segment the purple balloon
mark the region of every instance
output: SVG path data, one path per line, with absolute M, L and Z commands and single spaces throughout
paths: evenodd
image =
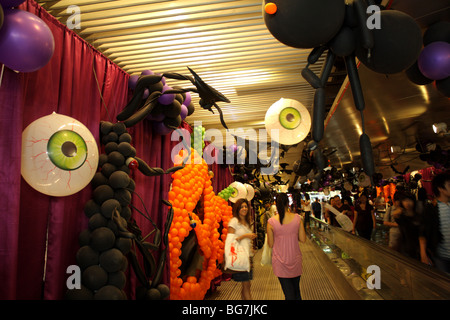
M 421 53 L 418 60 L 418 64 L 419 68 L 423 75 L 430 79 L 437 80 L 441 80 L 446 78 L 450 76 L 450 43 L 439 41 L 431 43 L 424 48 Z
M 186 97 L 183 102 L 183 103 L 185 106 L 189 106 L 189 103 L 190 105 L 192 99 L 191 96 L 190 92 L 187 92 L 185 93 Z
M 154 122 L 152 127 L 154 132 L 160 135 L 166 135 L 172 132 L 174 130 L 170 128 L 166 127 L 163 122 Z
M 5 64 L 8 68 L 22 72 L 33 72 L 45 66 L 50 60 L 53 55 L 55 45 L 53 35 L 50 29 L 44 21 L 33 14 L 19 9 L 4 9 L 4 21 L 3 26 L 0 30 L 0 62 Z
M 26 0 L 0 0 L 0 4 L 5 8 L 11 8 L 16 7 L 25 1 Z
M 137 83 L 139 79 L 139 76 L 137 75 L 133 75 L 129 77 L 128 85 L 129 89 L 134 90 L 136 87 Z
M 149 75 L 153 75 L 154 73 L 153 71 L 149 70 L 144 70 L 143 72 L 142 70 L 141 76 Z
M 188 108 L 183 104 L 181 106 L 181 110 L 180 115 L 182 120 L 184 120 L 187 116 L 188 112 Z
M 172 88 L 168 86 L 164 85 L 162 91 L 163 95 L 162 95 L 158 98 L 158 102 L 164 105 L 167 105 L 172 104 L 175 98 L 175 94 L 164 94 L 164 92 L 168 90 L 171 90 Z

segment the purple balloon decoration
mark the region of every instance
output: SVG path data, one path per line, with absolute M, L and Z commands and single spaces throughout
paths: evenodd
M 175 94 L 164 94 L 164 92 L 168 90 L 171 90 L 172 88 L 168 86 L 164 85 L 162 91 L 163 95 L 162 95 L 158 98 L 158 102 L 164 105 L 168 105 L 172 104 L 175 98 Z
M 4 21 L 3 26 L 0 30 L 0 62 L 4 64 L 11 69 L 22 72 L 33 72 L 45 66 L 50 60 L 53 55 L 55 45 L 53 35 L 50 29 L 44 21 L 32 13 L 17 9 L 4 9 Z
M 421 53 L 418 60 L 418 64 L 419 68 L 423 75 L 430 79 L 437 80 L 441 80 L 446 78 L 450 76 L 450 43 L 439 41 L 431 43 L 424 48 Z
M 158 134 L 161 135 L 166 135 L 172 132 L 174 130 L 165 126 L 163 122 L 154 122 L 153 125 L 153 131 Z
M 137 75 L 133 75 L 129 77 L 128 85 L 129 89 L 134 90 L 136 87 L 137 83 L 139 79 L 139 76 Z
M 181 106 L 181 110 L 180 115 L 182 120 L 183 120 L 187 117 L 188 111 L 187 107 L 183 104 Z
M 154 73 L 153 71 L 149 70 L 144 70 L 143 72 L 142 70 L 141 76 L 149 75 L 153 75 Z
M 0 0 L 0 4 L 5 8 L 11 8 L 16 7 L 25 1 L 26 0 Z
M 192 98 L 190 92 L 186 92 L 185 94 L 186 96 L 183 102 L 183 103 L 185 106 L 189 106 L 189 105 L 191 102 Z

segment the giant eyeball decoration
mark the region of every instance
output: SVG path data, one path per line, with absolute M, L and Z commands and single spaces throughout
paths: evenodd
M 254 187 L 249 184 L 244 184 L 244 187 L 245 185 L 247 191 L 246 195 L 246 199 L 249 201 L 251 201 L 253 198 L 255 194 Z
M 246 198 L 247 196 L 247 190 L 246 186 L 242 183 L 237 181 L 234 182 L 229 185 L 233 188 L 233 191 L 231 195 L 228 200 L 234 203 L 239 199 Z
M 66 196 L 76 193 L 88 185 L 96 173 L 99 156 L 97 144 L 91 132 L 80 122 L 73 118 L 53 112 L 52 114 L 38 119 L 31 123 L 22 133 L 22 148 L 21 173 L 26 182 L 39 192 L 52 196 Z
M 274 103 L 267 111 L 265 117 L 265 126 L 267 131 L 271 136 L 272 139 L 284 145 L 293 145 L 305 139 L 309 132 L 311 127 L 311 117 L 308 110 L 299 102 L 295 100 L 282 98 Z M 278 137 L 274 136 L 272 130 L 278 131 Z

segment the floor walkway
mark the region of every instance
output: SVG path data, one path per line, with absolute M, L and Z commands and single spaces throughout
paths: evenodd
M 305 243 L 300 244 L 303 256 L 303 274 L 300 281 L 301 295 L 304 300 L 342 300 L 348 298 L 343 295 L 342 290 L 333 273 L 325 269 L 331 267 L 326 261 L 325 254 L 313 243 L 308 238 Z M 261 266 L 260 262 L 262 249 L 257 252 L 254 260 L 253 279 L 251 283 L 251 289 L 253 300 L 284 300 L 284 296 L 278 278 L 274 275 L 271 266 Z M 215 292 L 206 297 L 207 300 L 241 300 L 241 293 L 240 284 L 232 280 L 228 281 L 222 281 L 220 285 Z

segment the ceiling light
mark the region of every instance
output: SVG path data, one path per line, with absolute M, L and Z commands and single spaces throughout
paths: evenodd
M 437 123 L 433 124 L 433 130 L 436 134 L 447 133 L 447 124 L 442 122 L 443 123 Z

